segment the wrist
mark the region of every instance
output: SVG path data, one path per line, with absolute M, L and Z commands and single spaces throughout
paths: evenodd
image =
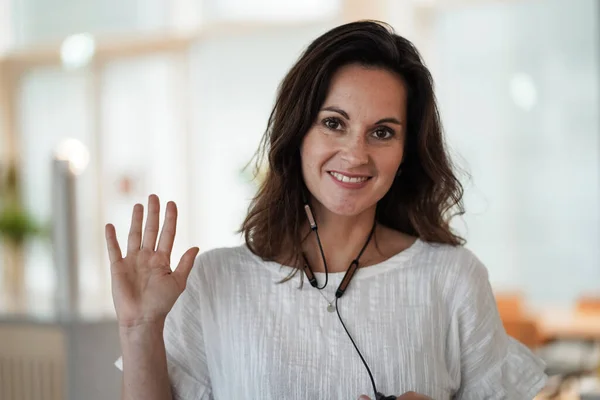
M 133 323 L 119 323 L 119 335 L 122 342 L 134 342 L 150 340 L 153 338 L 158 337 L 162 338 L 165 323 L 164 320 L 153 320 L 151 321 L 140 321 Z

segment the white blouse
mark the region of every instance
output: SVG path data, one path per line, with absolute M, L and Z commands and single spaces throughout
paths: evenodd
M 298 399 L 356 399 L 363 393 L 373 398 L 372 387 L 366 370 L 334 312 L 328 312 L 327 307 L 345 273 L 329 273 L 329 285 L 322 291 L 323 296 L 304 279 L 304 286 L 299 288 L 299 275 L 286 283 L 276 283 L 290 273 L 290 268 L 273 262 L 265 262 L 250 252 L 246 246 L 209 251 L 199 256 L 188 280 L 188 286 L 167 317 L 164 334 L 170 378 L 175 400 L 237 399 Z M 544 364 L 525 347 L 506 335 L 499 317 L 485 266 L 466 248 L 429 244 L 418 239 L 410 248 L 379 264 L 358 270 L 344 295 L 338 302 L 341 316 L 372 371 L 378 390 L 387 395 L 400 395 L 408 391 L 415 391 L 437 400 L 532 399 L 545 384 Z M 324 282 L 324 273 L 316 273 L 320 285 Z

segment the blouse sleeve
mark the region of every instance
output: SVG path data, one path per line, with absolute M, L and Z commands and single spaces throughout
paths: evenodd
M 168 370 L 173 392 L 174 400 L 211 400 L 211 388 L 204 344 L 204 338 L 201 320 L 200 298 L 202 269 L 201 261 L 204 256 L 200 255 L 197 259 L 188 279 L 186 288 L 168 315 L 165 323 L 164 334 Z
M 168 372 L 174 400 L 212 400 L 211 386 L 204 347 L 203 332 L 201 322 L 199 293 L 202 272 L 199 264 L 202 256 L 198 256 L 187 282 L 186 288 L 180 296 L 167 316 L 164 328 L 164 339 L 166 352 Z M 118 368 L 122 370 L 122 360 L 120 357 L 115 364 Z
M 541 391 L 547 378 L 544 372 L 545 364 L 526 347 L 506 334 L 499 316 L 494 296 L 490 285 L 486 268 L 475 258 L 458 292 L 460 296 L 455 314 L 457 323 L 460 351 L 460 388 L 454 398 L 462 400 L 502 399 L 519 400 L 531 400 Z

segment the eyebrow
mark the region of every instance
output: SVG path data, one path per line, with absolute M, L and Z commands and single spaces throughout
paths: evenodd
M 324 111 L 330 111 L 335 112 L 341 115 L 348 120 L 350 120 L 350 118 L 348 114 L 343 110 L 337 107 L 333 106 L 328 106 L 330 107 L 325 107 L 321 110 Z M 391 117 L 387 117 L 379 120 L 374 124 L 376 125 L 384 123 L 390 123 L 399 125 L 403 124 L 396 118 Z

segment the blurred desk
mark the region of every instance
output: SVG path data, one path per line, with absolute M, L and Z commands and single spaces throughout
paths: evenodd
M 574 310 L 546 309 L 540 312 L 536 317 L 539 333 L 545 342 L 560 339 L 574 339 L 600 341 L 600 312 L 582 312 Z
M 88 293 L 82 297 L 80 312 L 74 315 L 63 315 L 57 311 L 51 293 L 36 293 L 32 290 L 23 301 L 16 307 L 13 302 L 0 302 L 0 399 L 22 399 L 41 398 L 53 400 L 99 400 L 120 398 L 120 372 L 112 365 L 120 353 L 117 322 L 109 300 L 102 296 Z

